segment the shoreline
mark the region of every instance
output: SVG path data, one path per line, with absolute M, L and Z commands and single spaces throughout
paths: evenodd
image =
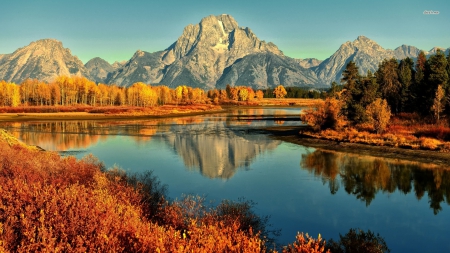
M 0 122 L 17 121 L 45 120 L 108 120 L 131 119 L 154 119 L 163 118 L 184 117 L 202 115 L 218 113 L 222 113 L 228 110 L 225 109 L 219 109 L 221 110 L 198 111 L 188 112 L 184 112 L 161 114 L 126 114 L 128 113 L 120 114 L 90 113 L 88 112 L 67 112 L 45 113 L 0 113 Z
M 336 141 L 313 138 L 301 135 L 299 132 L 303 127 L 294 126 L 296 127 L 272 127 L 264 128 L 263 131 L 269 133 L 273 138 L 287 142 L 319 149 L 346 152 L 357 154 L 374 156 L 393 159 L 398 159 L 415 161 L 425 163 L 431 163 L 444 166 L 450 166 L 450 154 L 448 153 L 426 150 L 405 149 L 396 147 L 380 146 L 340 141 Z

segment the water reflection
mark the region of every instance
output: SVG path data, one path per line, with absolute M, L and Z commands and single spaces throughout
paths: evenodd
M 182 158 L 186 167 L 192 170 L 198 170 L 204 176 L 211 178 L 216 178 L 229 179 L 234 175 L 238 168 L 248 168 L 255 158 L 262 153 L 276 148 L 282 141 L 272 140 L 264 136 L 250 134 L 244 129 L 232 129 L 226 128 L 223 122 L 216 122 L 213 128 L 207 124 L 184 125 L 186 126 L 176 125 L 172 127 L 172 134 L 168 134 L 163 136 L 167 144 L 173 148 Z
M 6 129 L 16 137 L 29 144 L 39 146 L 47 150 L 56 151 L 77 151 L 94 146 L 100 141 L 105 141 L 117 135 L 127 136 L 140 146 L 151 142 L 153 138 L 162 139 L 164 144 L 181 157 L 187 169 L 200 172 L 204 177 L 227 179 L 231 178 L 239 168 L 248 169 L 257 156 L 267 151 L 275 149 L 282 141 L 272 140 L 260 134 L 250 134 L 247 128 L 262 127 L 274 124 L 274 120 L 239 120 L 221 115 L 213 115 L 209 117 L 187 117 L 147 120 L 95 121 L 90 120 L 80 121 L 57 121 L 4 123 L 2 127 Z M 250 110 L 250 115 L 262 114 L 264 110 Z M 230 115 L 243 114 L 236 111 Z
M 364 202 L 368 207 L 374 199 L 377 193 L 382 192 L 392 193 L 398 191 L 407 194 L 414 191 L 415 195 L 419 201 L 427 192 L 430 207 L 436 215 L 442 210 L 441 204 L 445 202 L 450 205 L 450 170 L 433 164 L 428 164 L 381 158 L 329 151 L 319 150 L 313 152 L 302 156 L 300 167 L 309 171 L 315 175 L 322 178 L 323 182 L 328 184 L 331 193 L 335 194 L 342 185 L 348 194 L 354 195 L 358 199 Z

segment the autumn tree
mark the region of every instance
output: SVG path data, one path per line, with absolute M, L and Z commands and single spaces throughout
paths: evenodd
M 20 93 L 20 88 L 14 83 L 5 82 L 4 80 L 0 81 L 0 105 L 5 106 L 9 106 L 14 107 L 19 105 L 21 100 Z
M 260 90 L 259 89 L 256 93 L 256 97 L 258 100 L 262 100 L 264 96 L 264 92 Z
M 390 119 L 391 115 L 391 111 L 387 102 L 385 99 L 378 98 L 372 103 L 367 107 L 366 111 L 369 118 L 369 123 L 371 123 L 374 129 L 378 134 L 384 132 Z
M 286 96 L 287 92 L 285 88 L 284 89 L 283 85 L 279 85 L 274 89 L 273 93 L 276 98 L 284 98 Z
M 175 98 L 177 102 L 177 104 L 180 103 L 180 102 L 183 97 L 183 87 L 181 86 L 177 86 L 175 90 Z
M 341 101 L 335 98 L 327 98 L 324 102 L 319 104 L 316 108 L 312 108 L 304 110 L 301 114 L 301 120 L 312 127 L 316 130 L 322 130 L 330 128 L 336 130 L 342 128 L 346 123 L 345 118 L 341 110 L 343 105 Z
M 229 98 L 232 100 L 237 101 L 239 97 L 238 94 L 238 89 L 235 87 L 230 87 L 230 94 Z
M 228 100 L 228 96 L 226 90 L 220 90 L 219 100 L 224 101 Z
M 248 90 L 247 88 L 243 86 L 239 86 L 238 89 L 238 95 L 239 101 L 246 101 L 248 100 L 248 96 L 249 96 Z
M 436 91 L 435 96 L 431 110 L 432 111 L 434 112 L 434 116 L 437 122 L 441 121 L 440 120 L 440 116 L 444 110 L 445 106 L 445 92 L 442 85 L 439 85 Z

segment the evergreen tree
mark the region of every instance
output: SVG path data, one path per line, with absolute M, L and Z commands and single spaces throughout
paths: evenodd
M 411 86 L 413 82 L 414 70 L 414 63 L 412 59 L 408 57 L 400 61 L 399 68 L 399 80 L 401 85 L 400 98 L 401 98 L 400 103 L 400 111 L 403 112 L 411 112 L 413 108 L 411 107 L 413 107 L 412 103 L 414 98 L 411 92 Z
M 387 59 L 383 60 L 375 74 L 377 79 L 377 82 L 380 86 L 380 90 L 382 95 L 387 101 L 391 109 L 394 113 L 398 113 L 400 108 L 401 90 L 401 84 L 399 80 L 398 70 L 399 66 L 397 59 L 393 58 L 388 60 Z
M 447 99 L 446 108 L 446 112 L 449 116 L 450 114 L 450 51 L 449 54 L 447 56 L 447 70 L 448 80 L 446 86 L 445 85 L 444 89 L 446 93 L 446 101 Z
M 361 112 L 364 112 L 364 108 L 361 107 L 359 103 L 361 99 L 360 78 L 361 78 L 359 74 L 358 68 L 354 62 L 350 61 L 347 65 L 345 70 L 343 71 L 342 76 L 341 82 L 343 85 L 344 91 L 342 95 L 344 102 L 344 113 L 350 122 L 355 122 L 359 120 Z
M 426 107 L 427 103 L 425 101 L 427 100 L 424 94 L 425 88 L 425 68 L 427 59 L 424 52 L 420 51 L 416 61 L 414 78 L 413 83 L 411 89 L 411 95 L 412 99 L 411 103 L 413 106 L 413 111 L 418 112 L 424 114 L 429 112 L 428 108 Z
M 331 84 L 331 86 L 329 90 L 328 91 L 328 97 L 336 97 L 338 92 L 340 92 L 341 91 L 343 87 L 342 85 L 338 85 L 334 80 Z
M 427 61 L 425 67 L 425 71 L 426 85 L 424 93 L 426 97 L 425 103 L 426 108 L 430 109 L 433 104 L 435 96 L 436 91 L 439 85 L 443 85 L 442 86 L 448 95 L 447 85 L 449 78 L 447 71 L 447 60 L 444 53 L 438 49 L 435 55 L 432 55 Z

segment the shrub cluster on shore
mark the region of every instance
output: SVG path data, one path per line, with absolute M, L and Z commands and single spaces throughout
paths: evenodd
M 270 246 L 270 233 L 267 229 L 267 217 L 260 217 L 253 212 L 251 201 L 223 201 L 215 207 L 207 207 L 201 198 L 189 196 L 177 201 L 168 201 L 165 197 L 165 188 L 151 173 L 138 176 L 129 176 L 117 169 L 105 170 L 104 165 L 91 155 L 77 161 L 74 157 L 62 157 L 56 153 L 37 151 L 24 145 L 10 145 L 6 142 L 0 140 L 0 222 L 0 252 L 190 252 L 278 252 Z M 326 247 L 325 241 L 320 238 L 315 239 L 303 234 L 298 234 L 295 242 L 282 248 L 281 252 L 324 252 Z

